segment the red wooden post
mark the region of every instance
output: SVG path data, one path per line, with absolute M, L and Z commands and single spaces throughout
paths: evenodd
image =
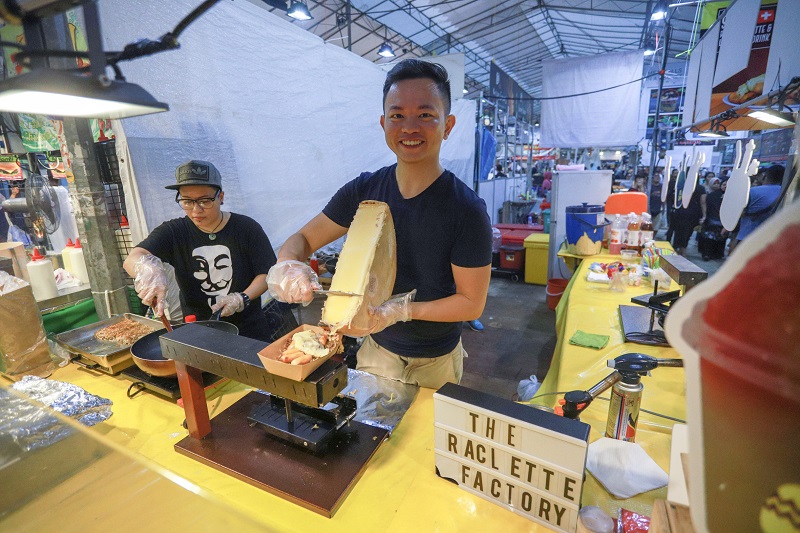
M 193 367 L 188 366 L 181 362 L 175 361 L 177 373 L 189 434 L 196 439 L 201 439 L 211 432 L 210 420 L 205 395 L 201 370 Z

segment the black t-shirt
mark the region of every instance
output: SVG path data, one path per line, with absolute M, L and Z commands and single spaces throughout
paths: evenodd
M 195 314 L 198 320 L 207 320 L 211 314 L 211 307 L 219 296 L 244 291 L 258 274 L 266 274 L 277 260 L 269 240 L 261 226 L 255 221 L 247 216 L 231 213 L 228 223 L 216 235 L 216 239 L 212 240 L 187 217 L 166 221 L 155 229 L 138 245 L 174 267 L 176 280 L 181 292 L 181 305 L 185 315 Z M 242 311 L 223 319 L 236 325 L 243 336 L 268 341 L 267 323 L 257 299 Z
M 462 267 L 482 267 L 492 263 L 492 231 L 484 201 L 450 172 L 446 171 L 424 191 L 415 197 L 406 199 L 401 195 L 396 178 L 396 164 L 381 169 L 374 173 L 365 173 L 342 187 L 325 207 L 323 213 L 340 226 L 349 227 L 361 201 L 368 200 L 382 201 L 389 205 L 395 228 L 397 244 L 397 273 L 393 295 L 417 289 L 416 301 L 433 301 L 455 294 L 456 290 L 451 264 Z M 453 350 L 460 339 L 462 322 L 450 323 L 413 320 L 396 324 L 372 336 L 377 343 L 396 354 L 408 357 L 434 357 L 443 355 Z

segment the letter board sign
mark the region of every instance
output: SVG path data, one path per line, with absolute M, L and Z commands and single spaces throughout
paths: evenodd
M 458 484 L 461 488 L 556 531 L 575 532 L 580 505 L 590 426 L 583 423 L 454 384 L 448 382 L 434 394 L 435 460 L 437 475 Z

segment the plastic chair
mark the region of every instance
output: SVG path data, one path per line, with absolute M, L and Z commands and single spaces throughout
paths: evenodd
M 607 200 L 605 206 L 605 213 L 606 217 L 617 214 L 626 215 L 632 212 L 639 214 L 647 211 L 647 194 L 636 191 L 627 191 L 629 192 L 615 193 L 610 195 Z

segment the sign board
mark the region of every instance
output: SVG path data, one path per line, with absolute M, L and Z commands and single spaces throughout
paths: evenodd
M 435 462 L 437 474 L 465 490 L 556 531 L 575 532 L 580 505 L 590 425 L 453 384 L 448 382 L 434 394 L 435 446 Z

